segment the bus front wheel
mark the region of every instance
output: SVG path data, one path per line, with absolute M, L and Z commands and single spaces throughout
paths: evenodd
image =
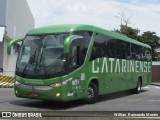
M 97 101 L 98 95 L 98 88 L 96 84 L 91 82 L 89 85 L 87 93 L 87 96 L 84 100 L 85 103 L 90 103 L 88 104 L 95 103 Z

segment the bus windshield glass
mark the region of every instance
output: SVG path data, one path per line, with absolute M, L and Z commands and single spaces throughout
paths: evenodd
M 22 44 L 17 61 L 16 70 L 16 74 L 22 76 L 29 78 L 46 78 L 55 76 L 59 76 L 59 74 L 61 74 L 65 72 L 65 68 L 66 60 L 65 56 L 63 52 L 64 47 L 64 43 L 65 39 L 70 35 L 68 34 L 56 34 L 54 35 L 36 35 L 26 36 L 26 37 Z

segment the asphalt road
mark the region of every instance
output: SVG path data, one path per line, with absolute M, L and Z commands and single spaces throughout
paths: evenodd
M 15 97 L 14 92 L 12 88 L 1 88 L 0 91 L 0 111 L 60 111 L 58 110 L 67 111 L 160 111 L 160 86 L 154 86 L 150 85 L 143 88 L 142 87 L 142 92 L 139 94 L 133 94 L 129 91 L 126 91 L 115 93 L 100 96 L 98 102 L 94 104 L 83 104 L 82 102 L 78 101 L 73 101 L 64 103 L 60 102 L 51 102 L 39 100 L 19 98 Z

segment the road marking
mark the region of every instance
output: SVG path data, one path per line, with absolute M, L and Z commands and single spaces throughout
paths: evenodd
M 150 87 L 148 86 L 146 86 L 141 88 L 145 89 L 150 89 Z
M 157 89 L 160 89 L 160 87 L 156 86 L 151 86 Z

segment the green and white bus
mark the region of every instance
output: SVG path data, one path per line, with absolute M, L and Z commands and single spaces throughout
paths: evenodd
M 73 100 L 82 99 L 88 103 L 92 103 L 96 101 L 99 95 L 132 89 L 137 93 L 141 92 L 141 87 L 145 86 L 150 84 L 152 67 L 151 48 L 150 46 L 137 41 L 130 38 L 124 35 L 97 27 L 89 25 L 54 25 L 56 26 L 43 27 L 30 30 L 24 38 L 15 39 L 11 41 L 8 45 L 8 54 L 12 53 L 11 52 L 11 47 L 14 43 L 22 41 L 17 60 L 15 76 L 15 86 L 14 84 L 15 94 L 17 97 L 38 99 L 58 101 L 69 101 Z

